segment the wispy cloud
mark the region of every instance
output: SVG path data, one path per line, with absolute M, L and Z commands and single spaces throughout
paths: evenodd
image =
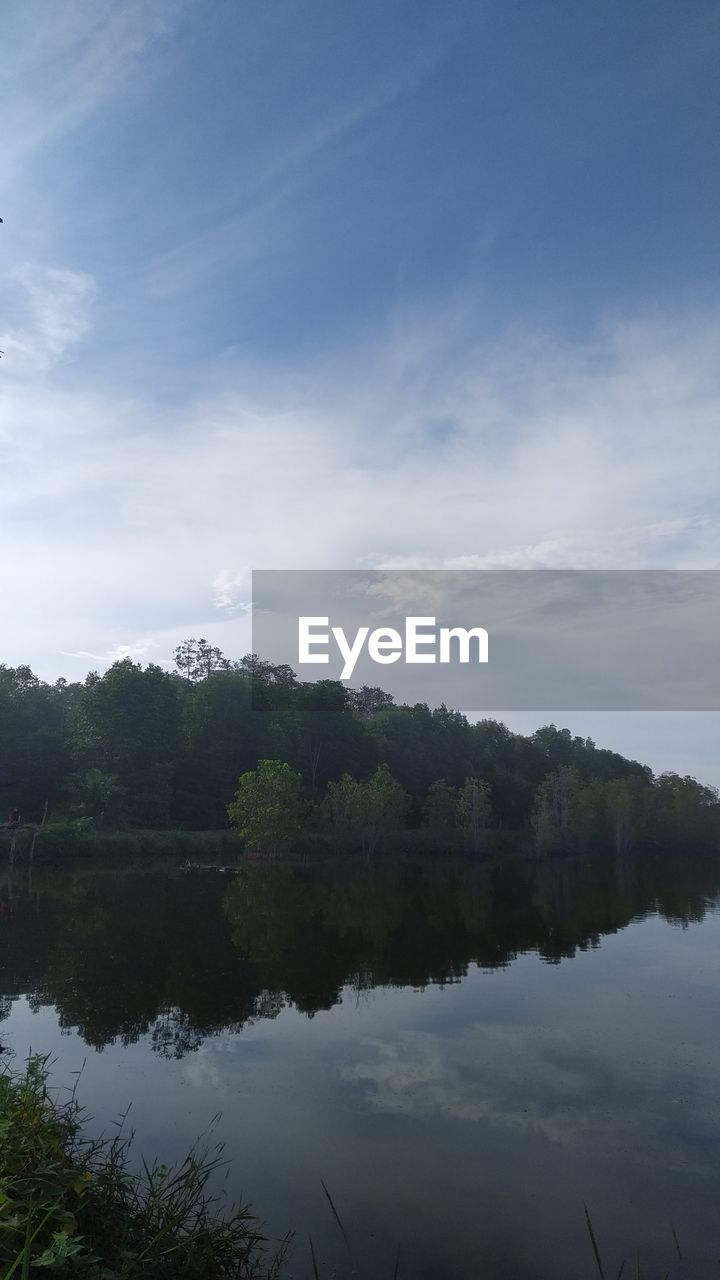
M 247 598 L 250 593 L 250 570 L 244 569 L 234 572 L 224 569 L 215 574 L 211 587 L 211 600 L 216 608 L 225 611 L 241 611 L 246 613 L 250 611 L 251 606 Z
M 135 660 L 143 659 L 157 661 L 162 665 L 165 660 L 153 658 L 153 650 L 158 649 L 158 642 L 151 637 L 125 643 L 116 643 L 100 654 L 81 649 L 74 651 L 57 650 L 59 654 L 66 657 L 77 659 L 87 659 L 107 665 L 128 658 Z
M 720 521 L 709 517 L 690 516 L 642 525 L 632 525 L 611 530 L 597 528 L 593 531 L 553 531 L 541 540 L 530 544 L 500 547 L 484 553 L 470 553 L 440 557 L 425 557 L 420 564 L 416 556 L 376 553 L 365 558 L 362 567 L 377 569 L 398 570 L 416 568 L 457 570 L 548 569 L 567 568 L 592 570 L 613 567 L 645 567 L 651 564 L 667 566 L 680 549 L 709 543 L 720 553 Z
M 7 363 L 4 371 L 11 380 L 34 372 L 45 372 L 64 359 L 89 330 L 92 304 L 96 295 L 96 288 L 92 276 L 66 268 L 46 266 L 27 262 L 10 269 L 3 278 L 4 313 L 0 330 L 0 346 L 5 352 Z
M 139 0 L 131 0 L 119 7 L 110 0 L 81 0 L 58 7 L 31 3 L 11 7 L 3 16 L 3 54 L 0 65 L 4 83 L 4 163 L 8 174 L 38 154 L 44 147 L 80 124 L 132 77 L 137 82 L 138 70 L 147 51 L 169 33 L 186 7 L 184 0 L 160 0 L 150 8 Z
M 176 243 L 153 259 L 144 273 L 144 286 L 151 297 L 170 298 L 201 286 L 212 274 L 243 266 L 247 288 L 252 268 L 260 268 L 266 279 L 277 260 L 284 261 L 286 253 L 295 252 L 297 239 L 302 233 L 302 221 L 297 222 L 297 193 L 318 179 L 320 169 L 333 163 L 339 149 L 377 116 L 414 90 L 439 65 L 457 34 L 460 23 L 448 19 L 435 25 L 432 40 L 425 40 L 416 48 L 409 48 L 403 61 L 376 75 L 369 84 L 343 86 L 335 100 L 313 116 L 289 117 L 282 137 L 269 154 L 264 148 L 250 147 L 242 152 L 242 181 L 233 192 L 228 211 L 228 196 L 224 196 L 219 207 L 212 199 L 203 201 L 202 230 L 176 237 Z

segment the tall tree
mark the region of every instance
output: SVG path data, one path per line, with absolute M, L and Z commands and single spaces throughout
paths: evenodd
M 250 849 L 273 855 L 292 848 L 300 839 L 302 827 L 303 800 L 301 778 L 287 764 L 277 760 L 260 760 L 256 769 L 241 775 L 235 795 L 228 808 L 229 819 Z
M 359 782 L 348 775 L 328 784 L 326 804 L 330 826 L 339 839 L 351 845 L 358 844 L 368 858 L 380 846 L 399 833 L 404 824 L 409 805 L 409 798 L 398 782 L 394 779 L 386 766 L 382 765 L 365 781 Z
M 455 787 L 451 787 L 444 779 L 440 779 L 431 784 L 426 795 L 422 811 L 423 824 L 439 841 L 448 837 L 455 829 L 458 824 L 458 791 Z
M 192 684 L 204 679 L 219 671 L 228 670 L 231 664 L 218 647 L 211 645 L 204 637 L 197 640 L 192 637 L 180 644 L 176 649 L 174 654 L 175 662 L 179 672 L 188 683 Z
M 118 820 L 134 826 L 163 826 L 170 822 L 180 743 L 180 707 L 176 681 L 154 663 L 143 669 L 128 658 L 113 664 L 102 678 L 94 674 L 88 676 L 72 716 L 71 737 L 77 772 L 83 773 L 94 768 L 116 779 L 118 790 Z
M 459 793 L 457 807 L 457 820 L 462 832 L 466 848 L 471 852 L 478 853 L 485 849 L 487 841 L 487 830 L 490 824 L 491 814 L 491 801 L 490 788 L 486 780 L 474 777 L 467 777 Z

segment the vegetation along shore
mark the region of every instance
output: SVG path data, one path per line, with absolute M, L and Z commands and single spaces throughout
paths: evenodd
M 26 667 L 0 667 L 0 780 L 13 818 L 5 832 L 15 851 L 53 860 L 83 852 L 186 853 L 190 860 L 218 860 L 243 849 L 260 853 L 410 851 L 478 854 L 516 850 L 539 853 L 672 848 L 681 837 L 684 848 L 717 848 L 720 835 L 720 804 L 716 790 L 670 772 L 655 778 L 646 766 L 549 724 L 524 737 L 492 718 L 471 722 L 456 709 L 396 705 L 378 688 L 349 689 L 338 681 L 299 682 L 288 666 L 274 667 L 252 654 L 233 662 L 202 639 L 178 647 L 174 672 L 124 659 L 81 683 L 43 683 Z

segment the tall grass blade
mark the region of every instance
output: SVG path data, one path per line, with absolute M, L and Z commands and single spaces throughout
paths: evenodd
M 26 1280 L 29 1276 L 29 1271 L 31 1256 L 31 1245 L 42 1229 L 45 1224 L 55 1211 L 57 1207 L 53 1202 L 47 1212 L 42 1218 L 39 1224 L 31 1234 L 32 1220 L 32 1215 L 28 1214 L 24 1247 L 4 1274 L 1 1280 L 9 1280 L 21 1265 L 21 1280 Z
M 605 1277 L 593 1228 L 591 1221 L 587 1204 L 583 1202 L 586 1220 L 594 1254 L 601 1280 L 605 1280 Z
M 335 1219 L 341 1232 L 346 1245 L 349 1250 L 349 1241 L 343 1224 L 327 1187 L 322 1178 L 320 1181 Z
M 394 1270 L 393 1275 L 393 1280 L 398 1280 L 399 1273 L 400 1253 L 400 1245 L 398 1245 L 396 1254 Z
M 32 1216 L 29 1212 L 26 1227 L 25 1245 L 23 1252 L 21 1275 L 21 1280 L 29 1280 L 30 1272 L 31 1249 L 32 1237 L 31 1233 L 32 1223 Z
M 310 1248 L 314 1280 L 320 1280 L 315 1253 L 311 1236 L 308 1236 Z
M 679 1243 L 678 1237 L 674 1227 L 671 1228 L 678 1257 L 679 1260 L 682 1261 L 683 1257 Z

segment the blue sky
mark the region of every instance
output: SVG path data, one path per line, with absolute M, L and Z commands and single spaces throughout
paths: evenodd
M 164 662 L 182 636 L 204 633 L 234 656 L 247 648 L 249 567 L 463 566 L 572 567 L 718 567 L 719 191 L 720 8 L 711 3 L 382 0 L 342 6 L 334 0 L 125 0 L 9 0 L 2 17 L 3 171 L 0 193 L 0 422 L 5 596 L 4 662 L 28 661 L 44 677 L 79 677 L 123 654 Z M 694 764 L 702 733 L 674 727 L 655 750 L 659 763 Z M 720 782 L 720 763 L 708 734 L 700 762 Z

